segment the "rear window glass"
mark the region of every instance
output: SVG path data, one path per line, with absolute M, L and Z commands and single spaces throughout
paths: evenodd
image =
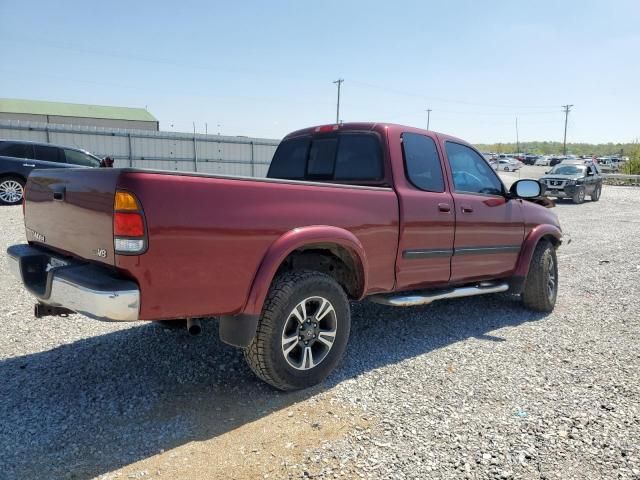
M 267 176 L 270 178 L 295 179 L 304 179 L 306 170 L 306 165 L 309 148 L 311 142 L 309 138 L 300 138 L 286 141 L 281 143 L 278 147 L 272 160 Z
M 33 146 L 30 144 L 20 143 L 4 142 L 0 142 L 0 155 L 5 156 L 20 158 L 33 158 Z
M 307 177 L 311 179 L 333 179 L 337 142 L 337 138 L 328 138 L 326 139 L 314 139 L 312 142 L 307 167 Z
M 375 136 L 369 135 L 341 135 L 335 166 L 335 179 L 340 180 L 380 180 L 383 176 L 383 169 L 379 143 Z
M 268 174 L 268 178 L 276 178 L 321 181 L 352 182 L 356 183 L 375 182 L 383 178 L 383 163 L 379 141 L 375 135 L 369 134 L 357 134 L 345 133 L 336 136 L 315 138 L 301 138 L 289 140 L 281 143 L 274 156 Z

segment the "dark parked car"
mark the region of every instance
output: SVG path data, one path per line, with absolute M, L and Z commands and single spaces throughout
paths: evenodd
M 567 157 L 551 157 L 550 162 L 550 166 L 552 166 L 552 167 L 559 164 L 565 160 L 566 158 Z
M 586 195 L 590 196 L 592 201 L 598 201 L 601 194 L 603 180 L 599 169 L 597 165 L 591 162 L 586 162 L 581 160 L 575 161 L 566 161 L 566 160 L 553 168 L 540 178 L 540 182 L 545 188 L 545 195 L 551 197 L 572 199 L 574 203 L 580 203 L 584 202 Z
M 526 154 L 524 157 L 523 162 L 524 164 L 529 165 L 534 165 L 539 156 L 534 154 Z
M 0 204 L 6 204 L 11 205 L 21 203 L 23 196 L 23 191 L 26 180 L 30 172 L 35 169 L 50 168 L 93 167 L 101 167 L 101 160 L 88 152 L 76 148 L 52 145 L 51 144 L 12 140 L 0 140 Z

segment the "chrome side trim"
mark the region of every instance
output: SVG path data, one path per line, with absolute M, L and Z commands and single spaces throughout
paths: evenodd
M 500 284 L 488 285 L 484 286 L 481 284 L 477 286 L 456 288 L 448 290 L 430 291 L 426 291 L 422 294 L 418 292 L 411 295 L 404 295 L 400 294 L 396 295 L 372 295 L 367 299 L 375 303 L 391 306 L 402 307 L 406 307 L 430 304 L 437 300 L 465 297 L 493 293 L 505 292 L 509 289 L 509 285 L 505 282 Z
M 453 251 L 455 256 L 463 255 L 486 254 L 511 253 L 518 253 L 521 249 L 521 245 L 506 245 L 504 246 L 478 247 L 469 247 L 457 248 Z
M 454 254 L 452 249 L 414 249 L 412 250 L 407 250 L 403 251 L 403 258 L 408 260 L 415 259 L 435 258 L 442 257 L 450 257 Z

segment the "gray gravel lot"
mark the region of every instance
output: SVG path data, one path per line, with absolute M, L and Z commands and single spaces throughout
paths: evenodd
M 4 248 L 24 239 L 20 207 L 0 207 L 2 238 L 0 289 L 0 478 L 87 478 L 101 475 L 189 442 L 214 438 L 291 405 L 327 395 L 376 419 L 372 427 L 348 430 L 343 438 L 305 451 L 301 462 L 289 468 L 289 476 L 360 476 L 374 478 L 640 478 L 640 214 L 640 189 L 607 186 L 599 203 L 559 204 L 556 210 L 573 241 L 559 250 L 561 288 L 555 312 L 546 316 L 523 310 L 516 299 L 504 294 L 441 302 L 413 309 L 394 309 L 366 303 L 354 306 L 352 336 L 345 360 L 327 384 L 305 392 L 279 394 L 255 379 L 243 362 L 240 352 L 219 342 L 215 328 L 208 328 L 201 337 L 189 337 L 181 330 L 168 330 L 151 325 L 103 323 L 79 317 L 32 319 L 32 300 L 7 272 Z M 161 472 L 143 472 L 137 476 L 163 478 Z

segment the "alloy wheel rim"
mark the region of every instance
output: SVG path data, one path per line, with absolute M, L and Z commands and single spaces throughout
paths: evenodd
M 554 298 L 557 284 L 557 279 L 555 270 L 554 266 L 554 262 L 553 258 L 549 255 L 547 262 L 548 277 L 547 278 L 547 289 L 548 297 L 551 301 Z
M 337 316 L 334 308 L 330 301 L 320 296 L 313 296 L 305 299 L 296 305 L 287 318 L 282 331 L 281 344 L 282 353 L 289 366 L 297 370 L 310 370 L 326 359 L 334 344 L 337 331 Z
M 0 183 L 0 200 L 1 200 L 7 203 L 13 203 L 17 202 L 21 200 L 23 196 L 23 189 L 22 185 L 18 182 L 14 180 L 6 180 Z

